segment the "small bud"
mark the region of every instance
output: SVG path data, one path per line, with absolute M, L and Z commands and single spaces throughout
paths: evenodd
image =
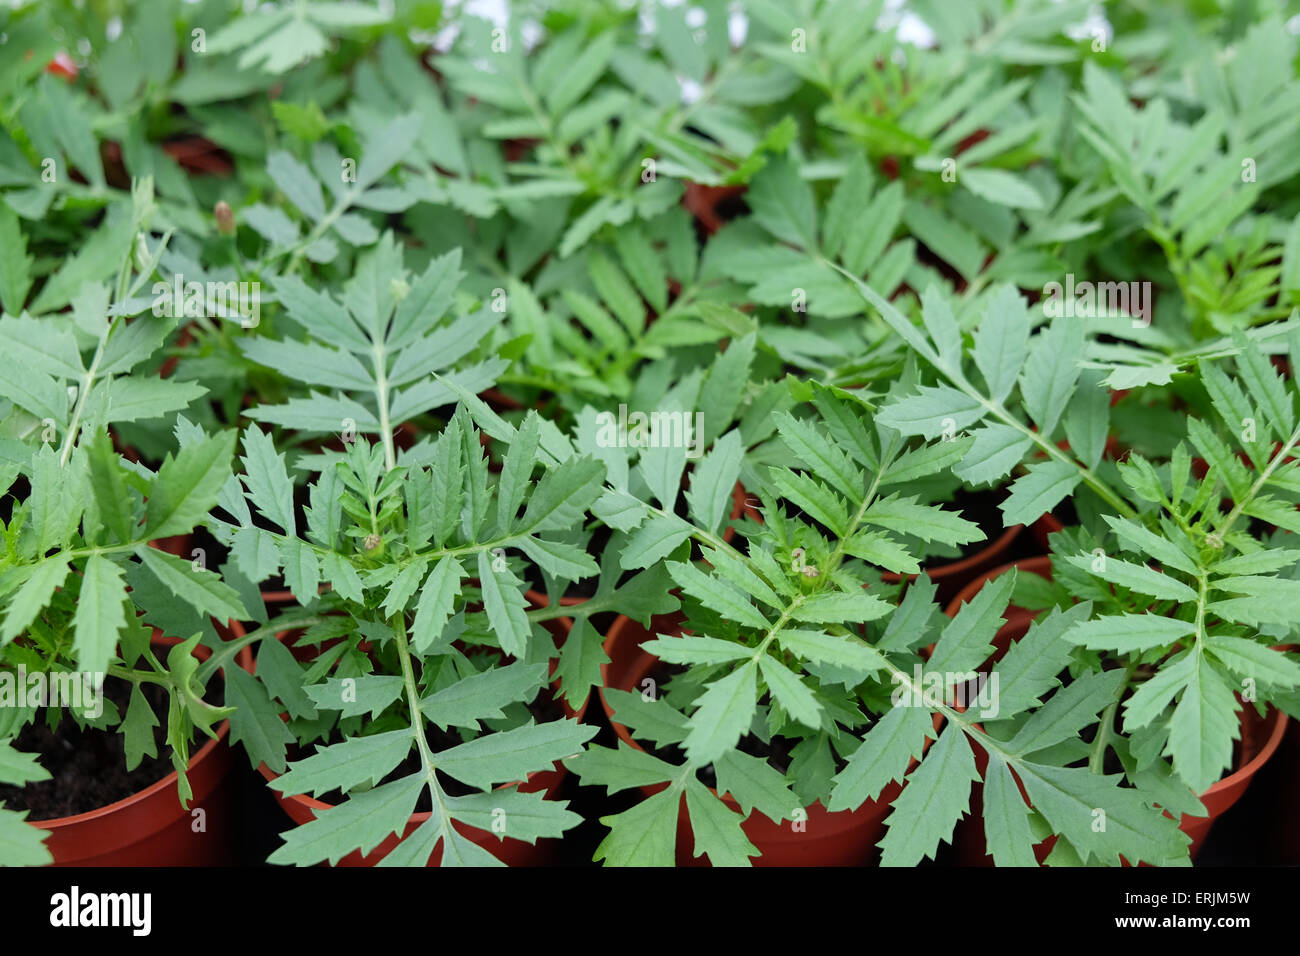
M 236 227 L 232 209 L 226 201 L 219 201 L 214 208 L 214 213 L 219 233 L 225 236 L 234 235 Z
M 151 258 L 147 242 L 143 233 L 138 233 L 136 237 L 135 260 L 137 269 L 142 270 L 148 268 Z
M 410 291 L 410 287 L 408 283 L 401 279 L 394 278 L 390 280 L 390 285 L 393 296 L 396 302 L 401 302 L 406 298 Z
M 373 551 L 379 547 L 382 539 L 378 534 L 372 533 L 365 536 L 363 540 L 363 546 L 366 551 Z

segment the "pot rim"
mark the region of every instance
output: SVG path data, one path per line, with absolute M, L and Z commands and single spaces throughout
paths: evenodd
M 164 789 L 177 787 L 178 772 L 174 769 L 165 776 L 142 790 L 102 807 L 74 815 L 39 821 L 29 821 L 30 825 L 43 830 L 55 831 L 91 822 L 121 811 L 132 805 L 148 800 Z M 208 738 L 197 751 L 193 752 L 187 765 L 187 771 L 194 771 L 198 764 L 208 758 L 228 737 L 230 726 L 228 718 L 218 725 L 215 738 Z M 164 635 L 155 627 L 150 643 L 172 646 L 182 643 L 181 639 Z M 194 650 L 203 649 L 209 656 L 212 651 L 200 643 Z
M 921 572 L 936 581 L 941 581 L 965 571 L 1008 549 L 1018 535 L 1025 529 L 1026 525 L 1018 524 L 1004 529 L 1002 533 L 992 540 L 975 554 L 931 568 L 922 568 Z M 881 576 L 883 580 L 889 583 L 896 583 L 906 578 L 913 578 L 919 575 L 915 573 L 904 574 L 896 572 L 884 571 Z

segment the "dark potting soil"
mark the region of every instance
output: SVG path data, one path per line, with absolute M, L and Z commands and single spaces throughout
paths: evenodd
M 160 723 L 153 731 L 158 758 L 145 756 L 134 770 L 126 771 L 123 736 L 115 732 L 79 727 L 71 717 L 65 716 L 56 730 L 51 730 L 41 718 L 21 730 L 13 744 L 18 751 L 40 754 L 39 761 L 52 777 L 22 786 L 0 785 L 0 802 L 14 810 L 31 810 L 28 821 L 42 821 L 89 812 L 134 795 L 169 775 L 173 768 L 165 742 L 168 695 L 159 685 L 147 684 L 141 687 Z M 130 683 L 110 677 L 104 683 L 104 699 L 112 701 L 124 716 L 130 697 Z
M 967 520 L 976 523 L 984 537 L 980 539 L 961 546 L 962 557 L 966 557 L 988 548 L 1005 530 L 1000 504 L 1005 497 L 1005 490 L 970 491 L 959 489 L 953 493 L 951 504 L 945 505 L 947 509 L 955 511 Z

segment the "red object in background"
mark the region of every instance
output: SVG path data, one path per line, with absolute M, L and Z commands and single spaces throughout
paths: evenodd
M 45 72 L 64 77 L 70 81 L 77 79 L 79 71 L 75 63 L 66 52 L 61 51 L 48 62 L 45 68 Z

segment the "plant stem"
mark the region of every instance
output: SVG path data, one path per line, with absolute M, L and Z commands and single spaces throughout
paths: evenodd
M 1117 689 L 1115 698 L 1107 707 L 1101 717 L 1098 731 L 1089 760 L 1089 769 L 1094 773 L 1103 773 L 1105 752 L 1113 733 L 1113 722 L 1124 692 L 1132 678 L 1138 664 L 1137 658 L 1132 658 L 1126 666 L 1124 680 Z

